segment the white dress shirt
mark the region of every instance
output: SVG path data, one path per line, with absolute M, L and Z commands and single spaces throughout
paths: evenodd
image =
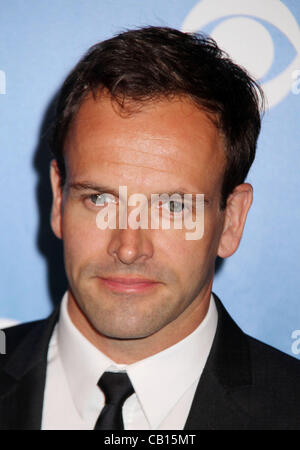
M 212 294 L 208 311 L 203 321 L 191 334 L 176 344 L 154 355 L 129 365 L 116 364 L 87 340 L 73 324 L 69 316 L 67 306 L 68 296 L 66 292 L 61 305 L 60 317 L 50 341 L 49 347 L 42 424 L 43 430 L 88 430 L 93 428 L 104 405 L 104 396 L 97 384 L 100 377 L 106 371 L 126 371 L 136 392 L 125 401 L 123 409 L 124 430 L 180 430 L 184 428 L 196 389 L 212 345 L 217 325 L 218 316 L 214 299 Z

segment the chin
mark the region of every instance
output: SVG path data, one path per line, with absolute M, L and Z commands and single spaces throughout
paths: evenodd
M 121 321 L 119 316 L 115 321 L 111 317 L 103 320 L 103 315 L 101 321 L 94 320 L 91 322 L 94 328 L 98 333 L 111 339 L 127 340 L 132 339 L 141 339 L 146 338 L 156 333 L 163 325 L 159 324 L 153 324 L 149 323 L 149 320 L 145 320 L 145 316 L 141 321 L 136 318 L 132 321 L 132 317 L 129 319 L 124 317 Z

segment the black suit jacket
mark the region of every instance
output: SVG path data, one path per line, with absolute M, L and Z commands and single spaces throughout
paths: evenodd
M 199 382 L 184 430 L 233 429 L 300 429 L 300 361 L 293 358 L 244 334 L 231 318 L 219 300 L 215 295 L 219 318 L 216 333 L 210 354 Z M 48 319 L 15 326 L 6 330 L 6 355 L 0 355 L 0 430 L 41 429 L 43 401 L 47 364 L 47 353 L 49 341 L 58 316 L 58 308 Z

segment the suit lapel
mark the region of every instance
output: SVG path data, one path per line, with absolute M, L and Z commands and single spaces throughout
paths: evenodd
M 1 362 L 2 369 L 0 372 L 0 430 L 37 429 L 41 428 L 42 413 L 47 364 L 47 352 L 50 339 L 56 322 L 58 318 L 58 307 L 49 318 L 45 320 L 14 327 L 5 331 L 7 347 L 6 354 Z M 15 342 L 20 343 L 14 348 Z
M 192 406 L 185 427 L 186 430 L 209 429 L 247 429 L 250 425 L 251 418 L 238 405 L 234 398 L 235 394 L 239 392 L 251 389 L 252 383 L 251 368 L 247 338 L 231 318 L 219 300 L 215 295 L 215 299 L 218 312 L 218 325 L 212 348 L 205 367 L 197 387 Z

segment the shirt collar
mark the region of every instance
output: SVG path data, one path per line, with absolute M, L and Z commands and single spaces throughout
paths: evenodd
M 99 410 L 99 405 L 102 394 L 97 385 L 99 378 L 106 371 L 126 370 L 133 386 L 139 402 L 152 429 L 157 429 L 160 424 L 186 391 L 201 375 L 211 348 L 217 325 L 217 312 L 215 302 L 212 294 L 208 311 L 204 319 L 192 333 L 176 344 L 154 355 L 130 365 L 123 365 L 117 364 L 90 343 L 79 331 L 72 322 L 69 316 L 67 308 L 68 296 L 66 292 L 63 298 L 57 330 L 58 351 L 66 374 L 69 387 L 76 407 L 81 417 L 85 418 Z

